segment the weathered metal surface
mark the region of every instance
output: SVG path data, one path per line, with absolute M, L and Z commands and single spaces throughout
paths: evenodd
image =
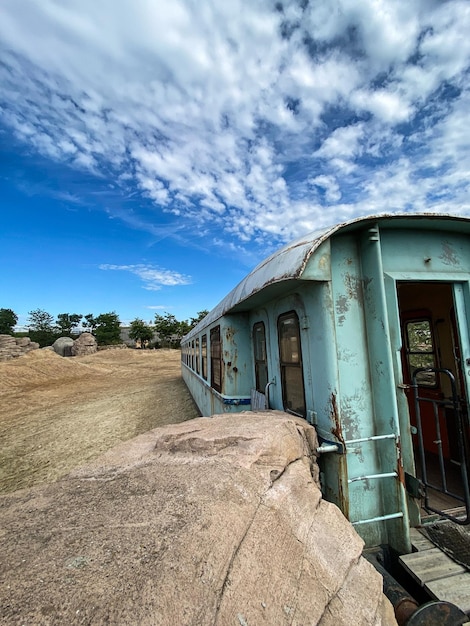
M 384 567 L 382 553 L 366 552 L 364 555 L 382 575 L 384 583 L 384 592 L 392 604 L 397 622 L 399 626 L 460 626 L 467 623 L 467 616 L 460 608 L 451 602 L 440 600 L 433 600 L 421 605 L 409 593 Z
M 439 230 L 439 220 L 445 219 L 447 224 L 454 222 L 456 231 L 465 232 L 470 232 L 470 220 L 467 218 L 427 213 L 429 214 L 384 214 L 376 216 L 362 217 L 327 228 L 312 232 L 280 249 L 261 263 L 228 294 L 183 340 L 186 340 L 199 332 L 201 327 L 209 325 L 232 309 L 238 304 L 264 288 L 268 285 L 301 277 L 311 257 L 321 245 L 325 241 L 341 231 L 348 232 L 358 227 L 365 228 L 368 224 L 372 225 L 376 222 L 393 222 L 394 226 L 400 227 L 400 222 L 404 222 L 409 229 L 412 220 L 418 221 L 420 229 L 427 228 Z M 441 255 L 448 261 L 453 258 L 451 252 L 447 251 Z
M 416 612 L 406 621 L 406 626 L 461 626 L 468 623 L 468 616 L 456 606 L 446 601 L 432 601 L 418 608 Z
M 406 492 L 405 470 L 409 476 L 416 474 L 408 405 L 399 386 L 403 383 L 401 355 L 402 346 L 400 288 L 403 282 L 435 284 L 445 282 L 455 290 L 458 281 L 464 285 L 460 299 L 455 294 L 454 301 L 461 334 L 469 311 L 470 219 L 443 215 L 373 215 L 310 234 L 287 246 L 258 265 L 184 340 L 190 340 L 220 323 L 223 340 L 224 396 L 210 391 L 213 413 L 223 404 L 223 410 L 237 409 L 237 398 L 247 398 L 255 385 L 252 346 L 252 325 L 262 321 L 266 328 L 268 379 L 280 381 L 270 389 L 270 407 L 283 409 L 277 324 L 280 316 L 293 311 L 299 318 L 305 392 L 305 417 L 315 425 L 321 442 L 332 452 L 321 457 L 324 492 L 356 526 L 368 546 L 388 544 L 401 553 L 411 550 L 409 534 L 410 514 L 413 523 L 419 523 L 419 509 Z M 463 346 L 470 346 L 469 337 L 461 335 Z

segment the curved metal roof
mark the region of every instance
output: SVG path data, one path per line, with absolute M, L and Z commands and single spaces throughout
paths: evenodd
M 361 228 L 377 223 L 384 225 L 393 222 L 393 227 L 400 228 L 408 228 L 418 221 L 420 229 L 443 230 L 442 221 L 446 223 L 444 230 L 448 229 L 470 232 L 470 218 L 465 217 L 431 213 L 415 214 L 385 214 L 361 217 L 320 230 L 311 232 L 281 248 L 259 264 L 193 329 L 182 339 L 185 340 L 196 334 L 202 329 L 233 309 L 237 305 L 259 292 L 266 286 L 288 280 L 300 279 L 308 261 L 321 244 L 339 231 L 347 232 Z

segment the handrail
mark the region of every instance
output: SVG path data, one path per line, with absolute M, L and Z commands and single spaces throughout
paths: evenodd
M 413 371 L 411 388 L 413 388 L 415 413 L 417 427 L 422 479 L 425 488 L 424 505 L 425 509 L 448 519 L 460 525 L 470 525 L 470 490 L 468 472 L 469 461 L 467 457 L 464 440 L 465 434 L 461 412 L 460 401 L 457 391 L 455 377 L 450 370 L 443 368 L 419 368 Z M 447 490 L 446 478 L 438 412 L 437 407 L 442 404 L 449 404 L 449 399 L 442 401 L 419 396 L 419 387 L 417 378 L 420 373 L 428 373 L 443 374 L 449 377 L 452 393 L 451 400 L 456 419 L 458 447 L 462 484 L 464 493 L 462 497 Z M 429 482 L 427 472 L 425 451 L 420 406 L 419 401 L 432 402 L 437 437 L 435 441 L 437 446 L 443 489 L 438 488 Z M 451 496 L 465 503 L 466 519 L 461 519 L 431 506 L 427 493 L 427 487 L 431 488 Z

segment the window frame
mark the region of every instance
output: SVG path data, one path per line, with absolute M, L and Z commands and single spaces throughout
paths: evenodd
M 222 378 L 223 374 L 222 363 L 222 343 L 221 328 L 219 324 L 217 326 L 210 329 L 210 353 L 211 387 L 220 393 L 222 392 L 223 381 Z
M 207 364 L 207 333 L 204 333 L 201 338 L 201 366 L 202 364 L 201 371 L 202 376 L 206 381 L 208 377 Z
M 268 372 L 267 353 L 266 332 L 266 328 L 263 321 L 260 321 L 253 324 L 252 330 L 253 352 L 255 375 L 255 389 L 260 393 L 265 394 L 266 388 L 269 378 Z M 257 349 L 260 345 L 258 341 L 258 332 L 262 332 L 262 344 L 263 358 L 259 358 L 258 350 Z M 262 374 L 263 368 L 264 370 L 264 374 Z
M 305 391 L 303 367 L 302 350 L 299 318 L 296 311 L 292 310 L 278 316 L 277 322 L 279 355 L 279 364 L 281 376 L 282 397 L 283 407 L 285 411 L 301 417 L 306 418 L 307 413 Z M 287 361 L 283 359 L 285 350 L 284 349 L 282 327 L 283 323 L 288 320 L 293 320 L 295 325 L 295 336 L 297 343 L 297 361 Z M 303 405 L 295 410 L 290 407 L 286 406 L 290 401 L 287 384 L 288 375 L 298 371 L 300 372 L 300 378 L 296 383 L 300 383 Z
M 432 364 L 428 366 L 436 370 L 439 367 L 437 349 L 434 333 L 432 314 L 424 312 L 414 316 L 406 318 L 403 322 L 404 351 L 405 359 L 409 380 L 412 381 L 414 371 L 422 367 L 428 367 L 423 364 L 419 366 L 412 365 L 410 357 L 422 355 L 428 355 L 432 357 Z M 431 342 L 431 350 L 412 350 L 410 343 L 410 339 L 409 326 L 413 324 L 419 324 L 421 323 L 427 323 L 429 328 L 429 335 Z M 419 387 L 433 389 L 439 388 L 439 377 L 437 373 L 433 373 L 433 382 L 426 382 L 422 377 L 415 379 Z

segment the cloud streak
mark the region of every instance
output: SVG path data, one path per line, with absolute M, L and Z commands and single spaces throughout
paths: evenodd
M 191 277 L 179 273 L 174 271 L 143 264 L 127 265 L 101 264 L 98 268 L 105 271 L 120 271 L 129 272 L 141 279 L 144 289 L 152 291 L 158 291 L 164 286 L 168 287 L 191 284 Z

